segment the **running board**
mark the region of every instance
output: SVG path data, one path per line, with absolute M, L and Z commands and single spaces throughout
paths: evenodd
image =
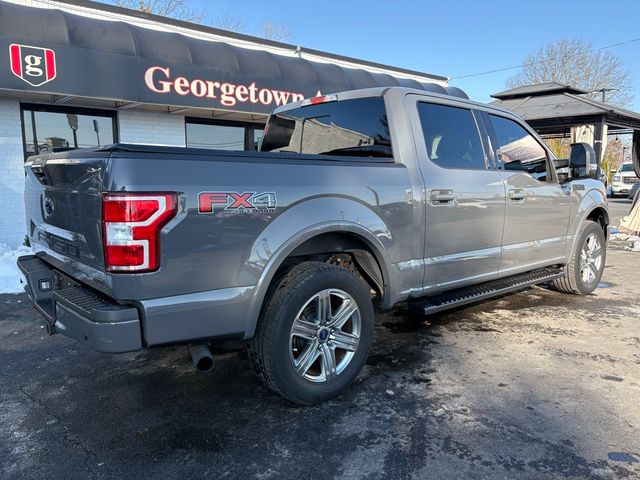
M 550 267 L 499 279 L 430 296 L 417 298 L 409 301 L 409 306 L 412 311 L 428 315 L 487 299 L 524 289 L 524 288 L 549 281 L 562 276 L 565 272 L 560 268 L 553 268 Z

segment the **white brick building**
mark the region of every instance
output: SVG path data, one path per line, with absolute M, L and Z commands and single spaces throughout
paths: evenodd
M 370 86 L 403 85 L 445 92 L 447 79 L 443 77 L 382 65 L 151 15 L 84 0 L 0 0 L 0 213 L 0 242 L 14 247 L 22 243 L 26 233 L 23 199 L 25 159 L 32 154 L 116 143 L 140 143 L 204 148 L 255 149 L 269 111 L 279 105 L 314 95 Z
M 0 216 L 0 242 L 8 244 L 13 247 L 22 244 L 26 232 L 24 216 L 23 192 L 24 184 L 24 174 L 23 165 L 24 159 L 19 100 L 13 99 L 0 99 L 0 211 L 4 212 Z

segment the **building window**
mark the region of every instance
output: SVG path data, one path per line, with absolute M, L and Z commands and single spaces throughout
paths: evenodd
M 25 159 L 33 155 L 112 144 L 117 142 L 116 134 L 117 130 L 115 112 L 78 108 L 65 108 L 50 106 L 22 104 L 23 143 Z
M 195 118 L 186 118 L 186 147 L 219 150 L 256 150 L 262 137 L 264 125 L 239 122 L 213 122 L 205 119 Z

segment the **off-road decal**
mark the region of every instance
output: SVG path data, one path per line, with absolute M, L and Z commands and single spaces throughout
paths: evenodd
M 245 192 L 241 193 L 235 192 L 200 192 L 198 198 L 198 213 L 203 214 L 213 214 L 222 211 L 226 211 L 234 213 L 266 213 L 273 212 L 276 208 L 277 204 L 277 200 L 275 192 Z

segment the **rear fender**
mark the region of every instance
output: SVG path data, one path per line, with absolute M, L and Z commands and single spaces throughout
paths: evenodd
M 388 249 L 394 242 L 389 228 L 377 214 L 365 205 L 355 201 L 343 198 L 328 198 L 324 197 L 305 201 L 287 209 L 281 214 L 262 232 L 253 245 L 241 273 L 242 283 L 258 285 L 255 290 L 244 326 L 245 338 L 251 338 L 254 334 L 257 323 L 268 288 L 276 272 L 292 251 L 306 241 L 318 235 L 333 232 L 342 232 L 356 235 L 370 247 L 382 271 L 384 282 L 384 298 L 389 299 L 389 286 L 391 282 L 389 268 Z

